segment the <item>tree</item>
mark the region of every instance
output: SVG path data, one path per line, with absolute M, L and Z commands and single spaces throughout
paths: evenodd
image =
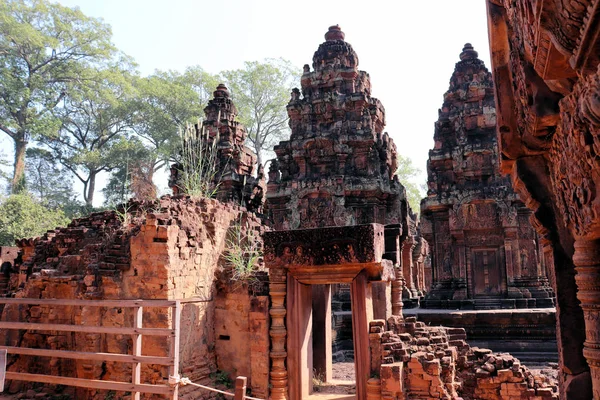
M 71 172 L 61 168 L 55 163 L 50 151 L 39 147 L 35 147 L 27 149 L 26 156 L 27 163 L 26 174 L 28 191 L 42 204 L 51 209 L 57 209 L 72 206 L 76 201 L 72 192 L 73 181 Z
M 154 158 L 152 149 L 147 148 L 137 137 L 133 137 L 123 138 L 113 146 L 113 151 L 116 159 L 120 161 L 112 171 L 109 179 L 106 185 L 102 190 L 105 198 L 105 205 L 111 207 L 118 205 L 125 202 L 132 197 L 143 199 L 154 199 L 156 196 L 156 188 L 152 182 L 153 170 L 154 167 L 153 162 Z
M 405 187 L 407 195 L 407 199 L 414 213 L 420 213 L 420 202 L 423 197 L 425 197 L 425 184 L 419 184 L 415 182 L 421 173 L 421 170 L 413 165 L 412 159 L 408 157 L 398 154 L 398 167 L 396 174 L 404 187 Z
M 54 229 L 60 226 L 64 226 L 70 222 L 61 210 L 51 210 L 45 207 L 26 192 L 21 194 L 14 194 L 0 200 L 0 245 L 5 246 L 11 246 L 15 244 L 15 240 L 31 237 L 40 236 L 48 230 Z
M 90 66 L 109 58 L 115 50 L 110 41 L 111 35 L 110 27 L 99 20 L 85 16 L 79 9 L 66 7 L 44 0 L 1 0 L 0 5 L 0 129 L 13 139 L 15 149 L 13 175 L 11 182 L 11 189 L 14 193 L 18 192 L 24 183 L 25 161 L 27 145 L 31 138 L 55 131 L 58 123 L 51 113 L 66 95 L 69 86 L 85 84 L 90 78 Z
M 288 121 L 286 106 L 289 101 L 291 89 L 298 84 L 299 78 L 301 73 L 288 61 L 281 59 L 275 60 L 269 59 L 264 62 L 246 62 L 244 69 L 226 71 L 222 73 L 239 113 L 238 118 L 248 131 L 248 142 L 258 156 L 258 164 L 262 163 L 264 152 L 270 149 L 289 134 Z
M 101 171 L 110 171 L 123 161 L 119 159 L 120 154 L 114 147 L 129 131 L 133 125 L 134 115 L 131 101 L 134 92 L 131 73 L 126 67 L 114 66 L 97 72 L 97 76 L 85 87 L 73 88 L 65 99 L 63 106 L 55 110 L 55 115 L 62 121 L 57 135 L 44 137 L 44 142 L 52 151 L 55 158 L 79 180 L 83 183 L 83 198 L 88 207 L 92 207 L 96 186 L 96 178 Z
M 134 129 L 137 134 L 150 144 L 153 150 L 146 155 L 150 158 L 144 164 L 152 163 L 152 169 L 148 172 L 153 173 L 166 165 L 171 161 L 181 145 L 178 130 L 183 129 L 187 123 L 196 122 L 203 114 L 203 110 L 218 83 L 217 78 L 202 70 L 199 66 L 187 68 L 183 74 L 175 71 L 157 71 L 149 77 L 141 78 L 136 81 L 137 95 L 134 106 L 137 113 Z M 153 175 L 149 175 L 150 181 Z

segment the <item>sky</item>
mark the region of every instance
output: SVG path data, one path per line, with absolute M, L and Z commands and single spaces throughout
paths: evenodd
M 386 130 L 394 140 L 400 154 L 410 157 L 422 172 L 418 183 L 426 182 L 426 162 L 429 150 L 433 145 L 434 124 L 452 73 L 464 44 L 470 41 L 479 53 L 479 57 L 490 67 L 485 2 L 481 0 L 431 0 L 427 1 L 387 0 L 358 1 L 354 0 L 304 0 L 300 1 L 272 0 L 58 0 L 62 5 L 79 8 L 87 15 L 100 18 L 112 26 L 113 41 L 118 48 L 135 59 L 143 76 L 157 69 L 183 71 L 187 66 L 198 65 L 212 74 L 224 70 L 242 68 L 244 62 L 282 57 L 300 68 L 305 64 L 312 64 L 312 58 L 329 26 L 339 24 L 358 55 L 360 69 L 370 73 L 373 96 L 381 100 L 386 110 Z

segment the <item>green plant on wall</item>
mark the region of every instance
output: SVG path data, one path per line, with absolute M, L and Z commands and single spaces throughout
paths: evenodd
M 226 241 L 226 248 L 224 254 L 224 258 L 227 264 L 231 269 L 232 275 L 231 279 L 235 281 L 247 281 L 251 280 L 254 274 L 258 269 L 259 260 L 262 256 L 262 251 L 260 245 L 258 234 L 248 226 L 250 224 L 242 224 L 241 218 L 230 227 Z
M 222 177 L 223 171 L 219 171 L 218 145 L 219 139 L 219 135 L 211 137 L 199 121 L 197 125 L 187 125 L 186 128 L 180 131 L 181 144 L 180 161 L 181 168 L 179 180 L 177 184 L 183 192 L 193 197 L 210 198 L 214 197 L 217 192 Z M 198 132 L 196 126 L 200 127 Z

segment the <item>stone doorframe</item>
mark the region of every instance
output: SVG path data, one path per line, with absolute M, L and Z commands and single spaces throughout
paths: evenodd
M 395 278 L 392 261 L 383 260 L 385 245 L 383 224 L 368 224 L 348 227 L 336 227 L 286 231 L 269 232 L 264 235 L 266 266 L 269 270 L 271 305 L 270 400 L 299 400 L 304 399 L 310 387 L 311 347 L 312 301 L 312 285 L 318 284 L 351 283 L 353 338 L 354 343 L 357 399 L 366 399 L 366 383 L 370 376 L 369 323 L 372 318 L 372 298 L 370 281 L 390 282 Z

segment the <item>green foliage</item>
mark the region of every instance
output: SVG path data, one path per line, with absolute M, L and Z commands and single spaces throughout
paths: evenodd
M 51 153 L 45 149 L 37 147 L 28 148 L 26 155 L 27 163 L 26 173 L 27 183 L 27 188 L 32 195 L 39 201 L 47 207 L 51 209 L 56 209 L 66 207 L 71 207 L 79 204 L 72 192 L 73 181 L 71 173 L 62 169 L 55 163 Z
M 223 171 L 219 171 L 218 167 L 219 161 L 217 144 L 219 140 L 218 136 L 210 138 L 208 132 L 202 129 L 199 133 L 194 125 L 188 125 L 186 128 L 180 131 L 181 143 L 181 149 L 179 162 L 181 166 L 181 176 L 177 183 L 184 193 L 194 197 L 207 198 L 212 198 L 216 193 L 221 180 Z M 196 126 L 202 126 L 201 122 L 198 122 Z
M 153 155 L 152 149 L 147 148 L 136 136 L 126 137 L 122 137 L 118 142 L 114 144 L 112 150 L 116 165 L 111 172 L 110 177 L 106 185 L 102 190 L 105 198 L 105 205 L 112 208 L 116 205 L 126 202 L 129 198 L 136 197 L 140 197 L 139 193 L 135 193 L 132 183 L 136 178 L 135 174 L 146 173 L 145 180 L 151 182 L 154 170 L 153 165 L 151 165 L 147 168 L 143 168 L 151 162 Z
M 425 184 L 419 184 L 415 182 L 421 173 L 420 169 L 414 166 L 412 160 L 408 157 L 398 154 L 398 167 L 396 173 L 401 183 L 405 187 L 408 201 L 414 213 L 420 213 L 420 202 L 423 197 L 425 197 Z
M 233 383 L 231 379 L 230 378 L 228 373 L 223 371 L 217 370 L 217 371 L 210 374 L 209 377 L 213 380 L 216 385 L 221 385 L 228 389 L 233 387 Z
M 25 193 L 23 194 L 13 194 L 0 200 L 0 245 L 14 245 L 16 239 L 38 236 L 42 235 L 48 230 L 68 224 L 69 220 L 61 210 L 52 210 L 45 207 L 39 202 L 34 199 L 31 195 Z
M 244 69 L 226 71 L 222 73 L 239 113 L 238 120 L 247 127 L 249 144 L 258 155 L 258 163 L 262 163 L 264 153 L 289 135 L 288 120 L 286 106 L 289 102 L 291 89 L 298 85 L 301 72 L 292 66 L 291 62 L 281 59 L 268 59 L 263 62 L 246 62 Z
M 117 145 L 122 141 L 133 124 L 134 114 L 130 103 L 134 95 L 130 65 L 124 63 L 96 72 L 94 80 L 85 87 L 73 87 L 69 95 L 65 98 L 64 105 L 56 109 L 54 114 L 61 120 L 61 126 L 57 134 L 45 137 L 44 142 L 52 151 L 54 157 L 83 183 L 83 197 L 86 205 L 92 206 L 95 192 L 96 176 L 103 171 L 110 171 L 122 162 L 122 153 Z
M 183 74 L 176 71 L 157 71 L 149 77 L 137 79 L 135 83 L 137 94 L 134 105 L 137 115 L 134 127 L 135 132 L 152 146 L 152 153 L 147 155 L 152 162 L 155 171 L 172 162 L 180 144 L 180 138 L 177 131 L 185 128 L 186 124 L 193 123 L 203 114 L 203 110 L 218 82 L 216 78 L 204 71 L 199 66 L 187 68 Z
M 232 271 L 232 280 L 237 281 L 248 281 L 258 269 L 258 260 L 262 257 L 262 253 L 257 235 L 249 226 L 243 227 L 241 222 L 237 221 L 234 225 L 230 227 L 226 241 L 226 246 L 224 256 L 225 261 Z
M 0 4 L 0 129 L 13 139 L 15 146 L 15 164 L 12 181 L 12 190 L 17 191 L 25 170 L 25 149 L 31 137 L 49 135 L 56 131 L 60 123 L 52 113 L 68 93 L 70 87 L 86 85 L 93 77 L 94 66 L 109 58 L 115 53 L 115 49 L 110 41 L 111 35 L 110 27 L 99 20 L 85 16 L 78 8 L 69 8 L 44 0 L 2 0 Z

